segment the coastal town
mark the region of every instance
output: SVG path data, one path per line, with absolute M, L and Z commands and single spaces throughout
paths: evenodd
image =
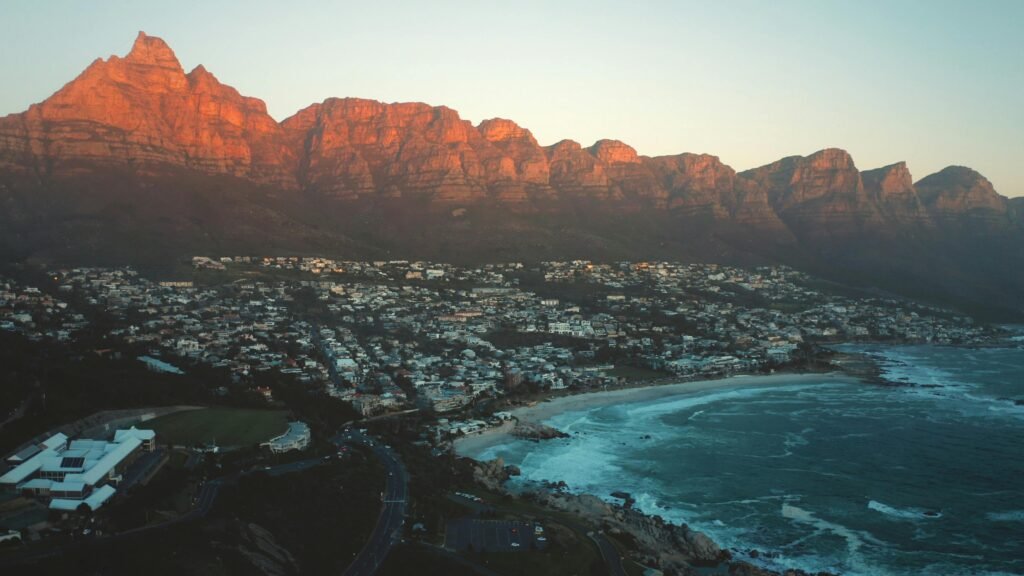
M 454 412 L 482 397 L 498 397 L 523 387 L 553 391 L 602 389 L 636 379 L 710 377 L 769 371 L 803 359 L 815 346 L 832 342 L 874 341 L 971 345 L 990 341 L 999 331 L 945 310 L 892 298 L 839 296 L 808 275 L 782 266 L 747 269 L 701 264 L 552 262 L 530 267 L 517 263 L 464 267 L 428 262 L 349 262 L 318 258 L 194 257 L 192 274 L 180 280 L 153 281 L 129 268 L 78 268 L 49 270 L 47 286 L 27 286 L 0 278 L 0 330 L 61 342 L 72 340 L 97 313 L 109 318 L 107 347 L 145 348 L 138 358 L 156 370 L 181 372 L 199 364 L 229 370 L 234 383 L 245 385 L 257 374 L 274 371 L 351 403 L 364 417 L 419 407 L 441 414 Z M 270 390 L 255 389 L 270 400 Z
M 829 344 L 864 342 L 983 345 L 1004 336 L 1000 329 L 934 306 L 840 288 L 784 266 L 744 268 L 705 264 L 576 261 L 465 266 L 419 261 L 342 262 L 319 257 L 194 257 L 176 277 L 151 278 L 134 268 L 52 268 L 33 275 L 0 278 L 0 332 L 31 342 L 67 347 L 86 345 L 89 354 L 135 363 L 154 377 L 182 377 L 205 370 L 226 376 L 211 383 L 210 398 L 242 403 L 253 413 L 277 411 L 261 435 L 234 442 L 258 444 L 256 453 L 221 436 L 199 446 L 174 440 L 175 430 L 248 415 L 178 407 L 155 414 L 134 412 L 117 421 L 118 426 L 143 426 L 155 415 L 158 429 L 172 431 L 159 450 L 122 474 L 149 480 L 164 466 L 185 466 L 191 480 L 176 490 L 187 495 L 175 518 L 208 513 L 221 481 L 206 482 L 207 474 L 222 474 L 218 442 L 235 455 L 234 474 L 291 473 L 351 456 L 347 444 L 374 452 L 390 468 L 386 492 L 406 490 L 391 480 L 406 473 L 395 454 L 352 431 L 326 441 L 335 431 L 295 419 L 294 396 L 279 398 L 282 383 L 347 406 L 365 422 L 414 414 L 414 442 L 436 458 L 455 458 L 452 440 L 492 429 L 535 439 L 563 436 L 538 422 L 519 421 L 512 409 L 554 396 L 784 371 L 821 371 Z M 93 517 L 74 516 L 87 506 L 91 512 L 110 499 L 116 511 L 120 502 L 108 484 L 68 485 L 63 457 L 86 445 L 107 446 L 103 434 L 111 425 L 90 421 L 97 436 L 80 436 L 83 426 L 64 426 L 19 447 L 3 480 L 40 512 L 30 539 L 43 541 L 62 530 L 94 530 Z M 664 566 L 675 561 L 648 555 L 668 540 L 709 562 L 721 558 L 721 551 L 699 533 L 651 519 L 635 511 L 615 512 L 608 504 L 555 491 L 541 498 L 547 508 L 566 511 L 599 523 L 618 516 L 621 530 L 660 534 L 647 544 L 646 562 Z M 459 505 L 488 509 L 512 469 L 497 462 L 471 464 L 473 484 L 483 490 L 450 495 Z M 439 528 L 446 549 L 470 551 L 478 530 L 493 530 L 492 521 L 453 518 Z M 503 537 L 541 551 L 548 547 L 541 522 L 551 520 L 539 507 L 533 523 L 501 524 Z M 54 521 L 52 510 L 66 511 Z M 532 538 L 519 541 L 519 530 Z
M 1024 163 L 1023 1 L 527 2 L 140 2 L 5 2 L 0 110 L 0 576 L 1024 576 Z

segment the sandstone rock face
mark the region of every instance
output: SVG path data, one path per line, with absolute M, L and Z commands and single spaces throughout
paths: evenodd
M 920 198 L 914 186 L 911 174 L 905 162 L 899 162 L 888 166 L 862 172 L 861 176 L 866 191 L 871 199 L 877 203 L 882 213 L 892 219 L 899 221 L 930 225 L 931 219 Z
M 925 206 L 936 220 L 945 221 L 961 221 L 965 219 L 1000 225 L 1009 224 L 1009 204 L 1006 198 L 997 194 L 992 185 L 984 176 L 969 168 L 958 166 L 950 166 L 919 181 L 916 187 Z
M 784 225 L 768 201 L 767 189 L 755 181 L 739 177 L 732 168 L 722 163 L 716 156 L 684 153 L 676 156 L 665 156 L 648 159 L 646 163 L 666 192 L 668 208 L 689 214 L 707 214 L 719 219 L 723 219 L 767 229 L 782 230 Z
M 794 156 L 739 174 L 716 157 L 697 153 L 645 158 L 624 142 L 603 139 L 586 148 L 568 139 L 543 148 L 528 130 L 507 119 L 493 118 L 474 126 L 451 109 L 419 103 L 385 103 L 354 98 L 332 99 L 309 106 L 279 124 L 269 116 L 262 101 L 241 95 L 200 66 L 186 74 L 164 41 L 140 33 L 127 57 L 98 60 L 53 96 L 23 113 L 0 118 L 0 171 L 33 175 L 41 181 L 113 166 L 139 174 L 157 174 L 168 167 L 206 174 L 225 175 L 329 200 L 407 198 L 440 204 L 498 203 L 523 212 L 559 210 L 568 203 L 620 212 L 660 211 L 682 218 L 695 217 L 790 237 L 790 229 L 813 235 L 848 235 L 888 228 L 900 229 L 968 218 L 1001 223 L 1010 218 L 1008 204 L 983 177 L 968 169 L 951 167 L 914 185 L 904 162 L 860 173 L 847 152 L 830 148 L 805 157 Z
M 717 157 L 707 155 L 682 154 L 675 156 L 665 156 L 648 159 L 647 166 L 655 173 L 660 183 L 667 191 L 668 208 L 709 213 L 719 217 L 726 217 L 730 214 L 727 206 L 734 205 L 737 177 L 734 171 L 720 162 Z
M 287 188 L 294 188 L 294 156 L 281 140 L 281 128 L 267 113 L 263 101 L 244 97 L 221 83 L 201 66 L 186 75 L 172 52 L 162 40 L 140 33 L 128 57 L 94 61 L 82 74 L 44 102 L 22 113 L 0 119 L 0 156 L 9 164 L 44 172 L 70 173 L 97 165 L 120 165 L 144 170 L 162 165 L 178 166 L 205 173 L 234 175 Z
M 639 164 L 640 160 L 635 150 L 621 141 L 604 139 L 597 142 L 589 148 L 588 152 L 606 165 L 627 164 Z
M 666 206 L 667 192 L 658 182 L 655 176 L 648 167 L 643 164 L 641 159 L 633 148 L 617 140 L 600 140 L 587 150 L 602 164 L 608 177 L 612 197 L 628 200 L 633 207 L 662 207 Z
M 886 220 L 877 202 L 866 190 L 859 171 L 848 153 L 838 149 L 825 149 L 806 157 L 789 157 L 768 165 L 745 172 L 740 175 L 757 183 L 767 190 L 769 201 L 782 220 L 790 227 L 802 231 L 805 235 L 839 237 L 862 233 L 866 230 L 884 228 Z
M 416 103 L 389 104 L 357 99 L 332 99 L 305 109 L 281 124 L 303 162 L 300 180 L 311 188 L 342 197 L 354 197 L 378 194 L 420 196 L 443 202 L 469 202 L 491 197 L 514 203 L 549 195 L 549 165 L 546 155 L 529 131 L 508 120 L 488 119 L 475 128 L 451 109 Z
M 469 143 L 472 136 L 478 136 L 472 126 L 451 109 L 416 103 L 390 105 L 362 99 L 330 99 L 305 109 L 282 123 L 292 142 L 303 142 L 303 149 L 297 153 L 303 158 L 303 183 L 336 195 L 347 197 L 373 192 L 390 196 L 414 196 L 431 195 L 440 200 L 477 198 L 485 194 L 481 184 L 482 168 Z
M 825 149 L 806 157 L 788 157 L 771 164 L 745 172 L 743 175 L 762 183 L 768 188 L 771 202 L 783 212 L 808 202 L 830 196 L 856 196 L 862 186 L 859 180 L 859 173 L 854 165 L 851 157 L 844 151 L 836 149 Z
M 484 165 L 488 186 L 502 199 L 508 201 L 522 201 L 534 195 L 546 196 L 550 194 L 550 168 L 545 153 L 529 130 L 520 127 L 512 121 L 503 119 L 484 120 L 477 128 L 483 138 L 490 146 L 478 146 L 478 152 Z
M 601 200 L 621 200 L 622 196 L 611 189 L 610 180 L 606 172 L 604 163 L 587 151 L 577 142 L 570 140 L 563 140 L 546 149 L 549 165 L 551 186 L 565 195 L 590 197 Z

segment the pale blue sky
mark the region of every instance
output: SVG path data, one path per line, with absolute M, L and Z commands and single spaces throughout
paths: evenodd
M 917 179 L 950 164 L 970 165 L 990 178 L 1000 192 L 1011 197 L 1024 194 L 1024 0 L 812 0 L 616 2 L 584 1 L 455 2 L 167 1 L 0 0 L 0 115 L 17 112 L 49 96 L 98 57 L 127 53 L 138 29 L 167 40 L 187 70 L 201 63 L 241 93 L 265 100 L 272 115 L 279 120 L 329 96 L 355 96 L 390 101 L 419 101 L 452 107 L 474 123 L 490 117 L 507 117 L 532 130 L 542 145 L 569 137 L 588 145 L 599 138 L 618 138 L 647 155 L 698 152 L 712 153 L 739 170 L 832 146 L 848 149 L 863 170 L 905 159 Z

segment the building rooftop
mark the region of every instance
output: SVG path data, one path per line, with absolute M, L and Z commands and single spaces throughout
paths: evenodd
M 82 439 L 74 440 L 68 443 L 66 434 L 57 434 L 42 443 L 48 447 L 16 466 L 0 477 L 0 485 L 39 489 L 49 486 L 54 490 L 67 490 L 67 487 L 53 488 L 51 484 L 45 486 L 31 477 L 42 472 L 48 481 L 62 478 L 65 485 L 82 484 L 91 486 L 98 483 L 123 460 L 143 443 L 143 439 L 154 439 L 155 433 L 150 430 L 133 430 L 117 430 L 113 443 L 100 440 Z
M 116 430 L 114 437 L 114 442 L 117 443 L 122 441 L 127 438 L 136 438 L 143 441 L 152 440 L 155 438 L 155 430 L 141 430 L 134 427 L 126 430 Z
M 98 488 L 87 498 L 83 500 L 67 499 L 54 499 L 50 501 L 50 509 L 72 511 L 77 510 L 83 503 L 89 506 L 90 509 L 94 511 L 98 509 L 110 499 L 115 492 L 115 489 L 109 485 L 105 485 Z

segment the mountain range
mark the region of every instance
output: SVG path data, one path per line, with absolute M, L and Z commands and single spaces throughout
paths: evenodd
M 240 95 L 200 65 L 187 74 L 166 42 L 140 32 L 128 56 L 100 59 L 46 100 L 0 120 L 0 250 L 8 259 L 33 258 L 51 262 L 153 265 L 196 254 L 317 254 L 355 258 L 428 258 L 458 262 L 528 260 L 553 258 L 698 260 L 740 264 L 787 263 L 839 282 L 1008 315 L 1024 311 L 1024 198 L 1006 199 L 982 175 L 967 167 L 951 166 L 915 182 L 904 162 L 862 172 L 847 152 L 833 147 L 739 173 L 707 153 L 646 157 L 619 140 L 601 140 L 587 147 L 568 139 L 542 147 L 528 130 L 509 120 L 494 118 L 474 125 L 448 107 L 343 98 L 316 103 L 278 123 L 260 100 Z

